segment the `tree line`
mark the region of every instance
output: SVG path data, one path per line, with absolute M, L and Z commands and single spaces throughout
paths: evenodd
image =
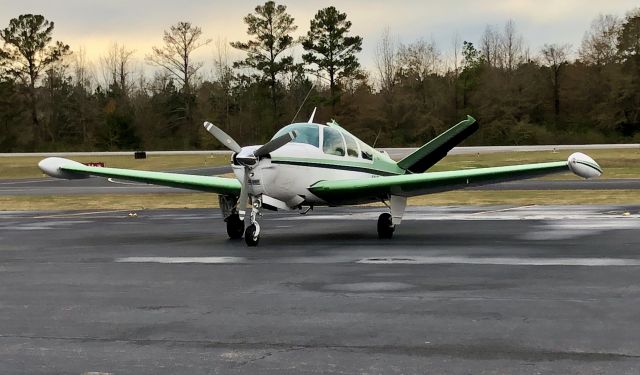
M 381 147 L 421 145 L 470 113 L 481 123 L 481 130 L 467 144 L 528 144 L 640 142 L 640 7 L 623 16 L 599 15 L 591 24 L 578 48 L 558 43 L 545 44 L 539 51 L 532 51 L 512 20 L 502 26 L 488 25 L 476 41 L 462 40 L 456 33 L 446 53 L 434 41 L 422 39 L 403 44 L 385 28 L 376 44 L 373 68 L 364 70 L 357 57 L 362 50 L 362 37 L 353 34 L 347 14 L 332 6 L 319 10 L 309 22 L 307 31 L 297 38 L 298 25 L 285 6 L 269 1 L 257 7 L 243 19 L 247 29 L 247 40 L 228 43 L 206 37 L 201 28 L 189 22 L 178 22 L 164 31 L 161 44 L 144 53 L 145 63 L 157 68 L 134 70 L 134 57 L 145 51 L 135 51 L 115 42 L 100 59 L 98 68 L 89 61 L 82 47 L 75 50 L 65 43 L 54 39 L 54 22 L 36 14 L 24 14 L 10 20 L 0 36 L 0 152 L 73 150 L 204 149 L 221 147 L 201 127 L 204 120 L 214 121 L 242 144 L 264 143 L 280 127 L 293 121 L 304 121 L 314 107 L 318 107 L 317 121 L 334 119 L 368 143 Z M 203 73 L 204 62 L 196 60 L 194 52 L 211 48 L 215 51 L 210 75 Z M 230 47 L 243 53 L 245 58 L 232 62 Z M 296 60 L 291 49 L 297 46 L 304 51 Z

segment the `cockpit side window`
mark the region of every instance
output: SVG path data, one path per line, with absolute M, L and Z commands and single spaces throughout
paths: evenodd
M 319 148 L 319 129 L 318 125 L 312 124 L 293 124 L 287 126 L 283 128 L 275 134 L 273 138 L 283 135 L 295 129 L 297 136 L 290 142 L 295 143 L 302 143 L 311 145 Z
M 343 139 L 339 131 L 328 127 L 324 127 L 323 147 L 323 151 L 327 154 L 341 156 L 345 156 L 345 147 Z
M 346 142 L 347 154 L 347 156 L 352 157 L 358 157 L 358 146 L 354 138 L 351 136 L 345 133 L 343 133 L 344 138 Z
M 363 159 L 369 160 L 373 160 L 373 151 L 371 147 L 363 143 L 360 143 L 361 155 Z

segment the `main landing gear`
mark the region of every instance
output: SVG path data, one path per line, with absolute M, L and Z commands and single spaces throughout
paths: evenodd
M 379 216 L 377 225 L 378 239 L 391 239 L 397 225 L 401 224 L 402 219 L 406 206 L 406 202 L 407 198 L 403 196 L 390 195 L 388 198 L 389 203 L 387 204 L 386 200 L 381 201 L 390 209 L 390 213 L 383 213 Z
M 262 201 L 261 196 L 250 196 L 251 202 L 250 222 L 249 226 L 245 228 L 244 218 L 245 214 L 244 207 L 237 206 L 237 201 L 231 201 L 221 200 L 221 206 L 228 215 L 226 220 L 227 226 L 227 233 L 231 239 L 239 239 L 244 235 L 247 246 L 254 247 L 258 245 L 260 237 L 260 226 L 257 221 L 257 217 L 261 216 Z M 391 213 L 383 213 L 379 216 L 377 224 L 378 239 L 392 239 L 396 226 L 401 223 L 402 217 L 406 203 L 406 198 L 402 197 L 398 198 L 393 196 L 391 198 Z
M 238 239 L 242 238 L 245 228 L 244 221 L 240 219 L 239 214 L 235 213 L 231 215 L 226 219 L 227 231 L 229 238 L 234 239 Z
M 380 239 L 391 239 L 395 230 L 395 225 L 393 224 L 392 215 L 389 213 L 384 213 L 379 216 L 377 225 L 378 237 Z

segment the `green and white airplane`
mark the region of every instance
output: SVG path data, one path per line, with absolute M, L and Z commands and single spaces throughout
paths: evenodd
M 425 172 L 448 154 L 451 149 L 478 129 L 478 123 L 470 116 L 398 162 L 393 161 L 385 152 L 376 151 L 333 121 L 325 125 L 313 123 L 313 114 L 307 123 L 295 123 L 284 127 L 265 145 L 241 147 L 229 136 L 213 124 L 204 122 L 205 129 L 233 152 L 231 164 L 236 178 L 229 178 L 87 166 L 71 160 L 55 157 L 43 159 L 39 164 L 40 169 L 50 176 L 67 179 L 87 178 L 92 175 L 200 191 L 218 194 L 220 206 L 230 239 L 240 239 L 243 235 L 248 246 L 258 245 L 261 230 L 257 220 L 263 210 L 299 210 L 304 214 L 315 206 L 336 206 L 383 202 L 389 210 L 379 216 L 377 227 L 379 239 L 391 238 L 397 225 L 401 223 L 408 197 L 452 190 L 504 181 L 517 180 L 570 171 L 583 178 L 598 177 L 602 172 L 600 166 L 591 158 L 581 153 L 574 153 L 565 161 L 436 172 Z M 249 223 L 245 231 L 245 212 L 250 202 Z

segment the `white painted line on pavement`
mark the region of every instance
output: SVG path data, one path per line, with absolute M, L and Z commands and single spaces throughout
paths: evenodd
M 9 185 L 37 183 L 47 182 L 58 181 L 56 180 L 55 180 L 43 178 L 44 179 L 32 180 L 13 181 L 11 182 L 0 182 L 0 185 Z
M 590 267 L 615 266 L 640 266 L 640 259 L 608 258 L 526 258 L 504 257 L 473 257 L 455 256 L 435 257 L 413 256 L 396 256 L 392 257 L 383 257 L 367 258 L 359 260 L 355 263 L 368 264 L 461 264 L 484 265 L 502 265 L 525 266 L 586 266 Z
M 52 218 L 63 218 L 68 217 L 83 216 L 96 214 L 115 213 L 127 212 L 131 212 L 131 210 L 103 210 L 101 211 L 82 212 L 78 213 L 65 213 L 48 215 L 36 216 L 32 217 L 35 219 Z
M 518 206 L 513 207 L 509 207 L 500 209 L 490 210 L 480 211 L 471 213 L 468 215 L 479 215 L 491 213 L 497 213 L 522 209 L 533 207 L 535 207 L 538 205 L 532 204 L 528 205 Z
M 223 264 L 242 263 L 246 261 L 246 258 L 236 257 L 126 257 L 114 260 L 119 263 L 152 263 L 175 264 L 195 263 L 210 264 Z
M 142 183 L 130 182 L 124 181 L 120 181 L 116 180 L 113 178 L 107 178 L 107 181 L 111 183 L 117 184 L 128 185 L 148 185 L 150 184 Z
M 353 262 L 361 264 L 402 264 L 427 265 L 450 264 L 488 265 L 523 266 L 575 266 L 596 267 L 619 266 L 640 266 L 640 259 L 618 258 L 536 258 L 514 257 L 477 257 L 455 256 L 400 256 L 386 257 L 382 256 L 359 259 L 354 259 L 329 257 L 328 259 L 294 258 L 281 258 L 274 262 L 283 264 L 292 263 L 349 263 Z M 252 263 L 257 264 L 265 262 L 258 260 L 251 261 L 242 257 L 128 257 L 114 259 L 118 263 L 150 263 L 173 264 L 229 264 Z

